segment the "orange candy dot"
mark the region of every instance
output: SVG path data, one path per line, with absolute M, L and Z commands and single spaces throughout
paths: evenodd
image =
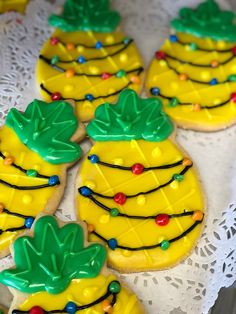
M 141 82 L 140 77 L 136 75 L 135 75 L 131 77 L 130 80 L 132 83 L 136 84 L 140 84 Z
M 182 163 L 184 167 L 185 166 L 190 166 L 194 163 L 188 158 L 184 158 Z
M 102 304 L 102 308 L 104 312 L 111 314 L 112 312 L 112 306 L 109 300 L 108 301 L 107 299 L 103 301 Z
M 214 68 L 218 67 L 219 66 L 219 62 L 217 60 L 213 60 L 211 63 L 211 67 Z
M 70 78 L 74 76 L 75 74 L 75 70 L 73 69 L 68 69 L 67 71 L 66 69 L 65 76 L 68 78 Z
M 193 104 L 193 111 L 197 112 L 201 111 L 201 105 L 199 104 Z
M 2 213 L 4 209 L 5 208 L 3 203 L 0 203 L 0 213 Z
M 66 46 L 67 50 L 74 50 L 75 49 L 75 45 L 72 43 L 67 43 Z
M 87 227 L 89 233 L 93 233 L 91 232 L 95 231 L 95 229 L 94 225 L 90 224 L 88 224 Z
M 5 158 L 3 162 L 4 165 L 12 165 L 13 164 L 15 159 L 13 158 L 15 157 L 9 156 Z
M 194 212 L 192 216 L 192 219 L 195 221 L 202 221 L 204 216 L 203 212 L 202 212 L 199 210 L 198 210 Z
M 179 75 L 179 79 L 182 81 L 184 81 L 188 79 L 188 75 L 184 73 L 183 73 Z

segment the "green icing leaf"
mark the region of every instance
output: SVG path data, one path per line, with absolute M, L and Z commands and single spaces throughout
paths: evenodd
M 183 8 L 179 11 L 180 19 L 176 19 L 172 20 L 171 24 L 177 31 L 191 34 L 198 37 L 209 37 L 215 40 L 236 41 L 236 33 L 235 14 L 230 11 L 225 11 L 221 10 L 217 3 L 213 0 L 208 0 L 198 5 L 197 9 Z
M 25 113 L 20 112 L 14 108 L 9 111 L 6 121 L 6 125 L 14 130 L 21 141 L 30 149 L 38 153 L 45 160 L 53 164 L 57 164 L 73 162 L 79 158 L 81 154 L 81 150 L 79 145 L 70 141 L 78 126 L 78 122 L 73 112 L 73 109 L 69 103 L 62 101 L 55 101 L 51 103 L 46 103 L 35 99 L 26 109 Z
M 62 30 L 66 32 L 79 31 L 84 31 L 107 32 L 112 32 L 116 28 L 120 21 L 120 16 L 118 12 L 114 11 L 109 8 L 109 0 L 67 0 L 64 6 L 63 12 L 61 16 L 55 15 L 51 15 L 49 19 L 49 24 Z
M 14 256 L 16 268 L 6 270 L 0 273 L 0 282 L 16 289 L 22 292 L 31 294 L 36 292 L 43 291 L 53 294 L 57 294 L 65 290 L 70 283 L 72 279 L 91 278 L 98 276 L 103 266 L 106 259 L 106 250 L 101 244 L 92 244 L 84 248 L 83 229 L 78 224 L 74 223 L 67 224 L 60 228 L 55 218 L 51 216 L 42 216 L 36 223 L 34 229 L 34 237 L 24 236 L 17 239 L 14 244 Z
M 172 132 L 174 128 L 170 119 L 162 110 L 162 104 L 160 100 L 156 98 L 140 99 L 133 90 L 125 89 L 127 90 L 122 91 L 117 104 L 113 105 L 106 103 L 98 107 L 95 113 L 95 118 L 87 127 L 87 132 L 91 138 L 97 141 L 117 141 L 137 139 L 143 139 L 147 141 L 158 142 L 167 138 Z

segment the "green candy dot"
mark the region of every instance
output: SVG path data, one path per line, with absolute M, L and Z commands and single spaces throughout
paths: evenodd
M 121 287 L 119 282 L 118 281 L 114 281 L 110 283 L 109 288 L 109 292 L 116 294 L 120 292 L 121 291 Z
M 119 212 L 120 211 L 116 208 L 112 208 L 110 212 L 110 214 L 113 218 L 114 217 L 118 216 Z
M 183 181 L 184 177 L 184 175 L 180 174 L 174 174 L 173 177 L 173 179 L 180 182 L 181 181 Z
M 171 99 L 169 103 L 169 107 L 175 107 L 179 104 L 179 100 L 175 97 Z
M 162 250 L 167 250 L 169 248 L 170 244 L 171 243 L 167 240 L 163 240 L 161 243 L 161 246 L 160 246 Z
M 53 65 L 57 63 L 58 63 L 59 59 L 59 57 L 55 55 L 55 56 L 52 57 L 50 62 L 52 63 L 50 64 L 54 64 Z
M 116 73 L 116 77 L 121 78 L 125 76 L 126 74 L 127 73 L 123 70 L 120 70 Z
M 228 81 L 233 82 L 235 82 L 236 80 L 236 75 L 231 75 L 228 77 Z
M 30 177 L 36 177 L 38 173 L 37 171 L 33 169 L 29 169 L 28 171 L 27 169 L 26 175 Z
M 188 46 L 191 48 L 189 49 L 193 51 L 197 50 L 197 47 L 196 43 L 192 43 Z

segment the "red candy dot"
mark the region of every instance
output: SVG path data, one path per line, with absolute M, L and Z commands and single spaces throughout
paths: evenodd
M 51 97 L 51 98 L 53 101 L 60 100 L 62 96 L 61 95 L 59 92 L 56 92 L 52 94 Z
M 116 194 L 115 193 L 114 200 L 117 204 L 123 205 L 126 201 L 126 195 L 124 193 L 120 192 Z
M 132 168 L 132 173 L 136 175 L 138 175 L 142 173 L 144 169 L 144 166 L 142 164 L 138 163 L 137 163 L 133 165 Z
M 101 77 L 104 81 L 105 80 L 111 77 L 112 75 L 110 73 L 105 72 L 103 73 L 102 73 Z
M 52 37 L 50 41 L 51 45 L 57 45 L 59 41 L 60 40 L 56 37 Z
M 166 57 L 166 55 L 164 51 L 158 51 L 155 53 L 155 57 L 159 60 L 165 59 Z
M 44 310 L 40 307 L 39 306 L 35 306 L 31 308 L 29 312 L 29 314 L 44 314 Z
M 236 46 L 234 46 L 231 50 L 234 56 L 235 54 L 236 56 Z
M 156 216 L 155 220 L 156 224 L 160 226 L 164 226 L 168 224 L 169 220 L 169 215 L 165 214 L 160 214 Z
M 236 102 L 236 92 L 235 92 L 231 94 L 231 102 L 232 100 L 235 104 Z

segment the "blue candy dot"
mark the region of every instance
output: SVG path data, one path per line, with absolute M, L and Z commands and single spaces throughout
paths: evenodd
M 108 245 L 110 249 L 115 250 L 116 249 L 118 244 L 116 239 L 114 238 L 112 238 L 108 240 Z
M 89 159 L 91 163 L 98 163 L 99 161 L 99 157 L 97 155 L 93 154 L 94 155 L 91 155 Z
M 25 227 L 29 229 L 29 227 L 30 229 L 34 221 L 34 218 L 33 217 L 29 217 L 25 219 Z
M 98 49 L 102 48 L 103 46 L 101 42 L 99 41 L 97 41 L 95 45 L 95 48 Z
M 210 81 L 210 85 L 216 85 L 218 82 L 216 78 L 214 78 Z
M 125 45 L 129 44 L 130 40 L 130 38 L 125 38 L 123 41 L 123 42 Z
M 85 97 L 86 100 L 91 101 L 95 98 L 94 97 L 92 94 L 86 94 Z
M 92 190 L 89 188 L 85 186 L 84 186 L 80 188 L 79 189 L 79 193 L 84 196 L 86 197 L 91 195 L 92 194 Z
M 171 42 L 178 42 L 178 37 L 175 35 L 170 35 L 169 38 Z
M 51 186 L 53 186 L 60 183 L 59 181 L 59 177 L 56 175 L 54 175 L 50 177 L 48 181 L 48 184 Z
M 67 303 L 65 308 L 67 313 L 72 314 L 74 314 L 76 312 L 77 308 L 76 304 L 75 303 L 70 301 L 70 302 Z
M 84 55 L 83 57 L 82 55 L 78 57 L 77 61 L 82 64 L 83 63 L 87 62 L 86 61 L 86 58 L 85 60 Z
M 150 89 L 151 94 L 156 96 L 160 94 L 160 89 L 156 87 L 154 87 Z

